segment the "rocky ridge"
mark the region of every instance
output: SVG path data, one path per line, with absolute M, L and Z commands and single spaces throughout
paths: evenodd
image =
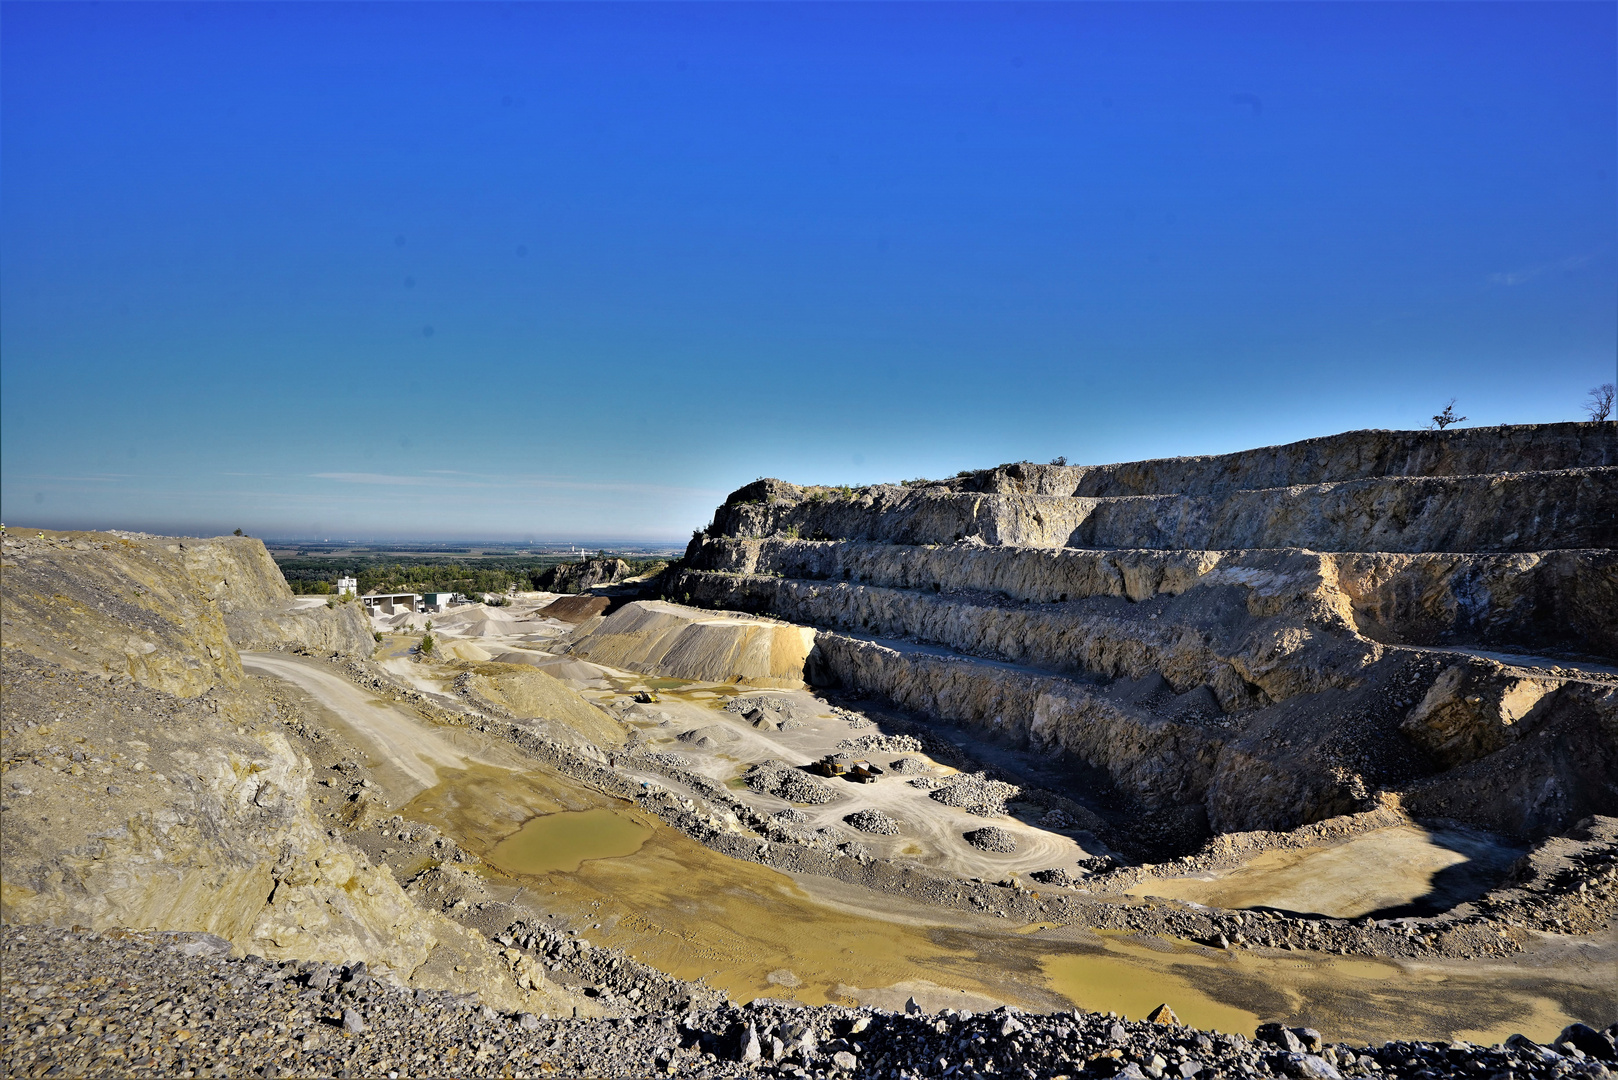
M 1618 426 L 1609 423 L 1523 426 L 1439 432 L 1359 432 L 1237 454 L 1098 467 L 1015 464 L 943 481 L 849 490 L 760 481 L 731 494 L 666 588 L 696 604 L 765 614 L 817 628 L 807 675 L 815 683 L 878 696 L 918 716 L 938 716 L 1102 771 L 1110 784 L 1090 795 L 1163 823 L 1140 837 L 1142 855 L 1178 854 L 1221 832 L 1290 829 L 1371 808 L 1380 792 L 1397 792 L 1410 812 L 1535 840 L 1618 806 L 1618 625 Z
M 481 988 L 494 1001 L 549 1001 L 547 989 L 521 989 L 488 941 L 407 896 L 391 872 L 351 846 L 313 810 L 320 790 L 306 752 L 312 733 L 276 693 L 243 674 L 231 627 L 262 635 L 276 628 L 319 640 L 373 643 L 352 605 L 300 610 L 257 541 L 221 537 L 218 541 L 86 534 L 6 535 L 0 613 L 4 626 L 0 705 L 5 738 L 0 855 L 4 863 L 4 919 L 98 928 L 147 927 L 212 933 L 260 956 L 366 963 L 395 982 L 434 988 Z

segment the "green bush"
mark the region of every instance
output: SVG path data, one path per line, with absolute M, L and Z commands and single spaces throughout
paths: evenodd
M 435 644 L 434 640 L 430 634 L 426 634 L 422 639 L 419 647 L 422 654 L 431 654 L 434 648 Z

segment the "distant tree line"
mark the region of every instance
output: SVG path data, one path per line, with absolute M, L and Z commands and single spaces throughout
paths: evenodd
M 335 593 L 337 579 L 342 576 L 357 577 L 361 594 L 395 592 L 457 592 L 465 594 L 506 592 L 514 583 L 520 589 L 542 589 L 555 579 L 555 569 L 578 564 L 559 556 L 480 559 L 475 565 L 449 560 L 409 559 L 369 565 L 334 567 L 332 559 L 287 557 L 276 560 L 293 593 L 299 595 L 330 595 Z M 633 558 L 625 560 L 637 575 L 667 561 L 661 559 Z

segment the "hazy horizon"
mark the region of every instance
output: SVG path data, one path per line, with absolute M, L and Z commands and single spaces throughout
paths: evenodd
M 1586 389 L 1614 379 L 1618 353 L 1618 13 L 1611 4 L 165 4 L 5 4 L 0 54 L 0 518 L 13 525 L 436 539 L 613 536 L 621 543 L 680 542 L 735 488 L 763 475 L 804 483 L 894 482 L 1024 459 L 1095 463 L 1231 451 L 1362 428 L 1418 429 L 1451 398 L 1470 425 L 1580 419 Z

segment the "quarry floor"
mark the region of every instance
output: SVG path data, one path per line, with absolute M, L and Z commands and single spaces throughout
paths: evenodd
M 702 979 L 740 1002 L 765 997 L 898 1008 L 911 996 L 929 1010 L 1007 1003 L 1042 1010 L 1076 1006 L 1138 1017 L 1165 1000 L 1193 1026 L 1247 1032 L 1268 1019 L 1309 1025 L 1334 1038 L 1374 1041 L 1394 1037 L 1460 1038 L 1488 1044 L 1518 1031 L 1546 1040 L 1608 998 L 1618 935 L 1577 938 L 1542 935 L 1517 955 L 1481 961 L 1381 959 L 1273 949 L 1223 950 L 1176 938 L 1009 919 L 945 908 L 817 876 L 788 873 L 719 854 L 645 812 L 536 763 L 510 745 L 471 729 L 444 727 L 353 684 L 333 665 L 286 654 L 243 654 L 249 672 L 279 679 L 305 695 L 307 712 L 361 751 L 361 772 L 406 820 L 434 827 L 478 858 L 487 895 L 683 979 Z M 1233 870 L 1145 884 L 1135 892 L 1234 907 L 1277 906 L 1348 916 L 1425 895 L 1440 872 L 1473 863 L 1486 883 L 1493 866 L 1517 852 L 1484 836 L 1434 834 L 1414 827 L 1373 831 L 1336 846 L 1260 854 Z M 806 726 L 786 732 L 762 732 L 722 706 L 739 688 L 661 680 L 533 654 L 538 663 L 741 797 L 769 810 L 789 805 L 735 783 L 748 762 L 771 758 L 797 763 L 831 751 L 838 740 L 883 729 L 853 726 L 805 691 L 783 691 Z M 799 809 L 865 845 L 878 856 L 968 877 L 994 877 L 1074 863 L 1088 852 L 1070 835 L 1008 816 L 988 820 L 940 805 L 892 773 L 871 786 L 838 781 L 838 801 Z M 406 638 L 389 638 L 379 653 L 385 667 L 417 689 L 446 699 L 456 669 L 409 659 Z M 493 659 L 518 649 L 538 654 L 562 628 L 440 639 L 447 654 L 464 641 Z M 898 837 L 873 837 L 840 824 L 842 817 L 863 806 L 879 807 L 906 824 Z M 986 823 L 1015 832 L 1019 850 L 1007 856 L 982 853 L 960 841 L 961 831 Z M 526 864 L 516 835 L 540 822 L 550 831 L 544 848 L 565 847 L 566 859 Z M 1006 768 L 1007 751 L 956 737 L 954 765 L 927 759 L 939 775 L 974 764 L 974 751 Z M 421 868 L 408 848 L 377 850 L 402 880 Z M 705 749 L 678 735 L 718 725 L 735 733 Z M 900 754 L 861 753 L 884 766 Z M 655 704 L 632 701 L 647 689 L 659 694 Z

